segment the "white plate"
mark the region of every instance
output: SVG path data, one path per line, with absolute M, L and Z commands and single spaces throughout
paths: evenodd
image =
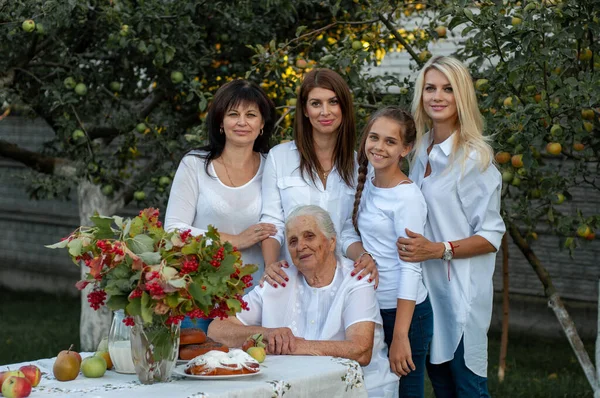
M 174 368 L 173 373 L 182 376 L 189 378 L 196 379 L 210 380 L 213 379 L 223 379 L 240 378 L 253 376 L 261 373 L 261 368 L 259 368 L 258 372 L 254 373 L 243 374 L 227 375 L 192 375 L 185 373 L 184 368 L 185 370 L 185 365 L 180 365 Z

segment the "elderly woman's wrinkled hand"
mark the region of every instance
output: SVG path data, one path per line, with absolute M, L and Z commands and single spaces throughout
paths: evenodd
M 266 343 L 266 350 L 268 354 L 283 355 L 289 355 L 295 352 L 298 338 L 292 333 L 291 329 L 284 327 L 279 328 L 268 328 L 263 334 L 263 338 Z
M 282 268 L 288 268 L 289 266 L 286 260 L 282 260 L 266 265 L 265 267 L 265 271 L 259 282 L 260 287 L 263 287 L 265 281 L 275 288 L 277 288 L 278 284 L 282 286 L 282 287 L 286 287 L 286 282 L 290 281 L 287 275 Z
M 365 252 L 354 262 L 354 268 L 351 274 L 352 276 L 356 276 L 359 280 L 367 277 L 369 277 L 369 282 L 374 281 L 376 290 L 379 280 L 378 270 L 375 262 L 371 255 Z

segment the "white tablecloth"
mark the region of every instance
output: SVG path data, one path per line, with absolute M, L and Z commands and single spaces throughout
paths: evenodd
M 262 365 L 261 373 L 250 377 L 218 380 L 200 380 L 181 377 L 174 374 L 168 382 L 144 385 L 139 382 L 136 375 L 127 375 L 108 370 L 102 378 L 87 378 L 80 374 L 74 381 L 62 382 L 58 381 L 53 377 L 52 370 L 55 358 L 44 359 L 16 364 L 0 366 L 0 371 L 8 369 L 15 370 L 25 364 L 34 364 L 40 368 L 43 374 L 41 382 L 32 392 L 31 397 L 78 397 L 93 398 L 97 397 L 124 398 L 162 397 L 175 398 L 188 398 L 217 397 L 221 398 L 246 397 L 281 397 L 285 394 L 285 398 L 300 397 L 318 398 L 323 397 L 367 397 L 362 370 L 356 361 L 332 357 L 282 356 L 269 355 Z M 82 353 L 83 358 L 91 353 Z

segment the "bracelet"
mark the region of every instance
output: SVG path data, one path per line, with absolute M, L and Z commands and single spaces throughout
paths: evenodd
M 451 241 L 448 241 L 449 244 L 451 248 L 452 254 L 454 257 L 455 253 L 455 246 L 453 245 Z
M 367 255 L 370 256 L 375 264 L 377 264 L 377 263 L 373 255 L 370 253 L 366 251 L 365 251 L 361 253 L 358 258 L 359 260 L 363 255 Z

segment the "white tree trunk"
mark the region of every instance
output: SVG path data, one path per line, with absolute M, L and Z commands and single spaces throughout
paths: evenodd
M 92 286 L 90 285 L 81 291 L 80 346 L 81 351 L 95 351 L 101 339 L 107 336 L 109 331 L 112 316 L 112 312 L 105 306 L 96 311 L 92 309 L 87 301 L 87 296 Z M 99 186 L 93 184 L 86 180 L 83 180 L 79 183 L 78 192 L 79 216 L 81 225 L 91 225 L 90 218 L 96 211 L 102 215 L 109 216 L 113 215 L 124 206 L 123 199 L 116 200 L 107 197 L 101 193 Z M 87 270 L 84 264 L 81 268 L 81 275 L 83 279 Z

